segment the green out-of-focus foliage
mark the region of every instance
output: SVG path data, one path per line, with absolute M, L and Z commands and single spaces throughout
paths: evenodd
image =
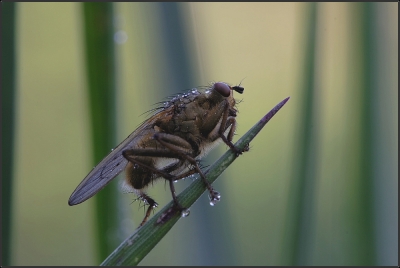
M 84 39 L 86 71 L 88 95 L 88 111 L 90 115 L 91 136 L 94 165 L 101 161 L 115 145 L 116 125 L 116 109 L 115 101 L 116 97 L 115 74 L 114 28 L 113 3 L 92 3 L 88 2 L 82 4 Z M 97 245 L 99 261 L 105 258 L 118 243 L 112 234 L 118 234 L 118 214 L 115 208 L 118 204 L 115 188 L 111 187 L 107 187 L 98 193 L 95 198 L 96 202 L 95 209 L 96 213 L 94 222 L 96 231 L 94 244 Z
M 144 216 L 143 209 L 132 194 L 124 194 L 116 192 L 120 177 L 106 187 L 104 191 L 115 191 L 116 197 L 99 206 L 95 197 L 71 208 L 67 203 L 70 194 L 97 162 L 137 127 L 150 114 L 144 114 L 172 93 L 219 81 L 242 85 L 246 91 L 240 96 L 236 141 L 271 107 L 288 95 L 292 98 L 281 116 L 275 117 L 250 145 L 250 151 L 235 161 L 213 185 L 223 196 L 217 206 L 211 207 L 205 194 L 192 206 L 190 216 L 180 220 L 139 264 L 144 265 L 277 265 L 290 264 L 319 265 L 397 265 L 398 255 L 398 13 L 397 3 L 188 3 L 19 3 L 16 7 L 15 48 L 16 94 L 13 177 L 11 251 L 11 265 L 99 265 L 99 246 L 109 251 L 132 234 Z M 147 190 L 163 208 L 172 199 L 168 187 L 161 181 Z M 99 91 L 101 87 L 114 88 L 112 94 L 95 111 L 87 90 Z M 107 7 L 107 17 L 96 17 L 88 31 L 89 6 L 92 10 Z M 222 143 L 204 163 L 212 163 L 228 149 Z M 88 33 L 104 30 L 104 38 L 89 45 Z M 98 65 L 92 68 L 107 68 L 102 74 L 90 74 L 89 58 Z M 175 185 L 179 193 L 193 181 L 188 179 Z M 94 116 L 99 116 L 103 130 L 93 130 Z M 99 222 L 97 215 L 103 209 L 106 216 L 110 222 Z M 113 140 L 101 141 L 95 139 L 103 134 L 113 136 Z M 102 150 L 94 160 L 92 150 Z M 102 224 L 117 227 L 101 229 Z M 287 221 L 296 218 L 291 226 Z M 2 167 L 6 164 L 3 154 Z
M 315 170 L 317 163 L 316 147 L 318 140 L 318 127 L 313 127 L 317 121 L 318 113 L 314 112 L 317 105 L 315 80 L 316 72 L 315 62 L 317 33 L 317 3 L 310 3 L 305 13 L 304 19 L 305 21 L 303 47 L 304 51 L 303 60 L 304 65 L 300 90 L 301 103 L 296 121 L 297 127 L 297 132 L 293 157 L 294 161 L 291 180 L 288 206 L 286 210 L 287 216 L 285 220 L 285 228 L 284 245 L 282 248 L 282 263 L 286 265 L 308 265 L 307 259 L 310 255 L 314 228 L 315 188 L 317 181 L 315 174 Z

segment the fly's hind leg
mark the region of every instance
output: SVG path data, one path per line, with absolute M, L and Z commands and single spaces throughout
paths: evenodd
M 154 201 L 156 200 L 153 199 L 144 192 L 142 190 L 138 190 L 135 192 L 139 197 L 139 199 L 145 202 L 149 206 L 146 212 L 145 216 L 140 225 L 141 226 L 143 226 L 147 221 L 150 215 L 154 208 L 155 208 L 159 205 Z

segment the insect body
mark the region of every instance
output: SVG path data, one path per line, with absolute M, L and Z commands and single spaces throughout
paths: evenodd
M 156 179 L 163 178 L 168 181 L 176 209 L 184 213 L 185 209 L 178 202 L 175 193 L 173 182 L 198 172 L 210 193 L 211 204 L 215 204 L 221 197 L 207 181 L 198 164 L 200 159 L 204 156 L 221 140 L 239 155 L 243 152 L 234 147 L 232 140 L 236 126 L 236 102 L 233 96 L 233 91 L 243 94 L 244 88 L 237 86 L 232 87 L 222 82 L 217 82 L 206 88 L 200 89 L 194 89 L 183 95 L 179 95 L 164 103 L 158 112 L 144 122 L 93 169 L 78 186 L 72 194 L 68 203 L 72 206 L 80 203 L 92 197 L 121 172 L 125 169 L 126 174 L 125 182 L 139 198 L 149 206 L 141 225 L 145 223 L 149 217 L 152 209 L 158 205 L 152 198 L 145 193 L 145 188 Z

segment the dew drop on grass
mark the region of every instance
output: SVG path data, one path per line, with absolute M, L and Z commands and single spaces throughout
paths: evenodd
M 183 217 L 185 217 L 189 216 L 190 212 L 190 209 L 183 209 L 181 213 L 182 218 Z
M 213 191 L 213 193 L 209 195 L 210 200 L 210 204 L 211 206 L 215 206 L 217 202 L 218 203 L 220 201 L 221 197 L 220 193 L 216 191 Z

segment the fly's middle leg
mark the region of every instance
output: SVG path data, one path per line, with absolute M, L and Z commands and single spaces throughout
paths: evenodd
M 168 149 L 176 155 L 174 156 L 184 159 L 190 163 L 199 174 L 206 186 L 210 194 L 210 204 L 213 205 L 219 201 L 220 201 L 220 196 L 219 192 L 215 191 L 211 185 L 207 180 L 204 174 L 198 165 L 197 161 L 188 153 L 181 149 L 174 144 L 180 141 L 184 144 L 189 144 L 185 140 L 177 136 L 169 134 L 162 133 L 158 133 L 153 136 L 157 141 Z
M 148 149 L 132 149 L 123 151 L 122 154 L 124 157 L 134 165 L 137 165 L 148 172 L 148 176 L 151 176 L 151 174 L 156 174 L 168 180 L 173 200 L 174 200 L 174 207 L 172 212 L 170 210 L 168 218 L 173 214 L 178 211 L 182 212 L 182 215 L 188 215 L 188 212 L 178 201 L 173 183 L 175 181 L 197 173 L 197 169 L 192 169 L 188 171 L 178 175 L 174 175 L 170 174 L 172 172 L 181 167 L 184 163 L 179 157 L 176 153 L 162 149 L 146 148 Z M 162 170 L 158 169 L 152 165 L 147 164 L 139 160 L 138 157 L 152 157 L 175 158 L 181 161 L 179 161 L 174 165 L 169 166 Z M 157 205 L 155 201 L 147 195 L 141 189 L 145 187 L 151 180 L 150 178 L 148 182 L 143 183 L 141 182 L 137 182 L 138 185 L 134 186 L 140 198 L 146 202 L 149 206 L 144 219 L 141 224 L 141 226 L 146 222 L 149 217 L 151 212 Z

